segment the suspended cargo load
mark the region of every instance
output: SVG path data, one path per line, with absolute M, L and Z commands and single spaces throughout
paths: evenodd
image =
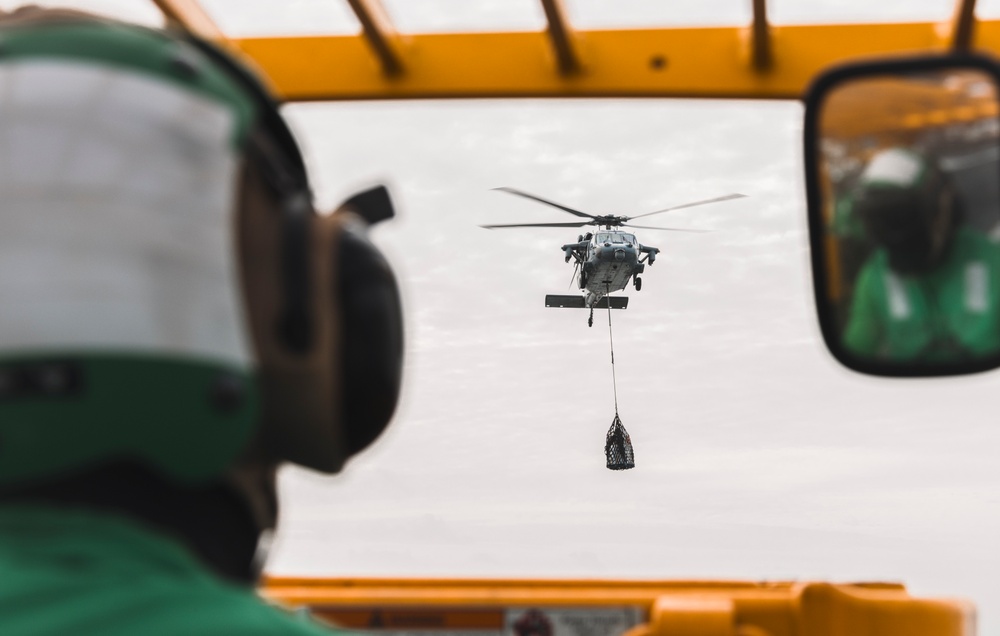
M 634 468 L 634 453 L 630 437 L 623 425 L 617 412 L 607 434 L 605 450 L 608 468 L 612 470 L 624 470 Z

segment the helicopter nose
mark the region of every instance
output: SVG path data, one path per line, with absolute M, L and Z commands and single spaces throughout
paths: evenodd
M 620 261 L 624 261 L 625 259 L 625 250 L 619 248 L 614 251 L 614 256 L 615 260 Z

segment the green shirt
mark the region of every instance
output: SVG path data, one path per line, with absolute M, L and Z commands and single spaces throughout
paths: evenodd
M 1000 248 L 978 232 L 960 227 L 956 232 L 949 252 L 942 263 L 930 272 L 916 276 L 905 276 L 895 273 L 889 266 L 887 253 L 881 248 L 872 255 L 859 274 L 843 340 L 848 349 L 860 355 L 895 361 L 930 360 L 958 360 L 963 358 L 985 356 L 1000 351 Z
M 180 544 L 122 517 L 79 509 L 24 505 L 0 506 L 0 634 L 7 636 L 69 635 L 73 634 L 110 636 L 249 635 L 330 636 L 332 632 L 304 618 L 266 604 L 248 589 L 223 582 L 209 572 Z

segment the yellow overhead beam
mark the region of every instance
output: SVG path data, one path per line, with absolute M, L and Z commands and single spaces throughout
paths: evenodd
M 752 28 L 732 27 L 578 31 L 574 39 L 585 62 L 578 73 L 565 74 L 552 54 L 552 42 L 547 32 L 411 34 L 399 48 L 401 72 L 387 77 L 364 36 L 271 37 L 236 39 L 229 43 L 253 59 L 284 98 L 291 101 L 320 100 L 507 97 L 631 97 L 798 98 L 818 72 L 835 63 L 861 58 L 920 52 L 945 52 L 952 47 L 953 30 L 934 23 L 768 26 L 762 11 Z M 973 44 L 990 52 L 1000 52 L 1000 20 L 978 22 Z M 766 72 L 760 72 L 764 49 L 769 63 Z
M 168 21 L 178 24 L 187 30 L 203 38 L 214 40 L 219 40 L 223 38 L 222 32 L 208 14 L 202 8 L 197 0 L 153 0 Z

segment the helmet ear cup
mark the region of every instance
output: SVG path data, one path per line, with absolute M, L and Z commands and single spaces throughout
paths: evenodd
M 403 332 L 401 302 L 395 277 L 386 259 L 369 241 L 360 222 L 345 226 L 339 237 L 336 273 L 341 312 L 340 333 L 342 346 L 340 359 L 341 365 L 342 424 L 346 438 L 347 452 L 353 455 L 371 444 L 387 426 L 397 405 L 400 391 L 403 354 Z
M 287 337 L 288 280 L 287 251 L 296 247 L 288 239 L 288 218 L 279 196 L 254 175 L 258 169 L 250 163 L 247 167 L 239 223 L 240 249 L 244 272 L 244 297 L 257 356 L 263 423 L 260 442 L 269 456 L 327 473 L 339 472 L 348 457 L 369 445 L 385 429 L 395 409 L 400 391 L 403 344 L 402 313 L 397 284 L 389 263 L 367 238 L 362 206 L 356 201 L 325 217 L 309 211 L 298 248 L 305 267 L 305 304 L 309 328 L 308 347 Z
M 267 455 L 275 460 L 289 461 L 323 471 L 334 472 L 340 469 L 346 456 L 337 410 L 340 400 L 337 360 L 339 343 L 339 317 L 332 278 L 330 246 L 337 244 L 333 237 L 339 231 L 339 223 L 330 218 L 321 218 L 310 210 L 300 244 L 294 247 L 287 239 L 284 201 L 263 176 L 263 170 L 257 162 L 248 161 L 244 169 L 237 228 L 242 274 L 244 303 L 257 363 L 256 375 L 261 398 L 261 429 L 259 444 Z M 307 349 L 287 340 L 288 293 L 286 287 L 286 251 L 297 248 L 306 262 L 308 286 L 304 294 L 310 328 Z

